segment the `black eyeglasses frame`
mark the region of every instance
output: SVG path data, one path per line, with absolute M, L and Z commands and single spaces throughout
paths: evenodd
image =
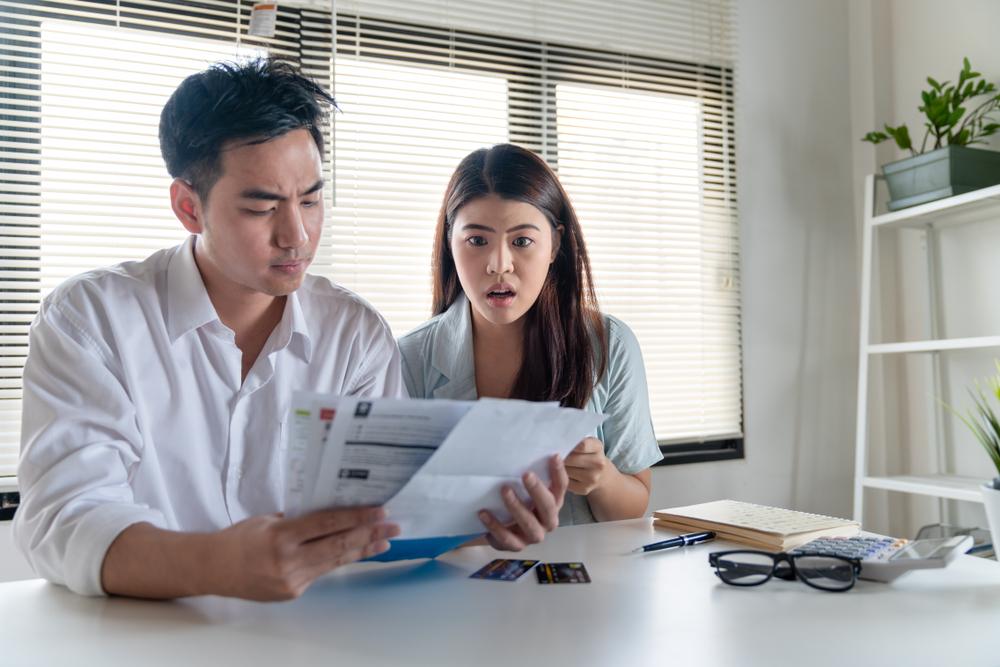
M 836 555 L 824 554 L 816 552 L 791 553 L 782 551 L 777 553 L 759 550 L 747 549 L 737 549 L 724 551 L 712 552 L 708 555 L 709 564 L 715 569 L 715 573 L 725 584 L 744 587 L 758 586 L 768 582 L 773 576 L 786 580 L 798 579 L 810 587 L 827 592 L 845 592 L 854 587 L 861 569 L 860 560 Z M 817 585 L 802 575 L 796 565 L 796 560 L 803 557 L 819 557 L 840 560 L 851 566 L 852 579 L 849 585 L 843 588 L 827 588 Z M 740 583 L 726 580 L 720 572 L 719 563 L 719 558 L 737 553 L 755 554 L 770 557 L 773 562 L 771 570 L 765 578 L 759 581 L 750 583 Z M 788 563 L 788 568 L 779 573 L 778 568 L 781 563 Z

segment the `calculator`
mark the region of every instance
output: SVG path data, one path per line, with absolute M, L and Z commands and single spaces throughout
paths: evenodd
M 973 544 L 973 537 L 966 535 L 952 537 L 911 541 L 887 537 L 867 536 L 823 538 L 814 540 L 791 550 L 791 554 L 810 554 L 839 556 L 859 560 L 861 567 L 859 578 L 877 581 L 888 582 L 911 570 L 944 567 L 959 555 L 965 553 Z

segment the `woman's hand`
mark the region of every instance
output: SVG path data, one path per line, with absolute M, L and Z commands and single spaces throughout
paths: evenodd
M 609 471 L 615 471 L 613 464 L 605 457 L 603 442 L 591 436 L 581 441 L 566 458 L 565 465 L 569 480 L 568 490 L 578 495 L 587 496 L 606 482 L 609 476 Z
M 533 509 L 529 509 L 517 496 L 513 489 L 508 486 L 502 490 L 501 495 L 505 505 L 513 518 L 513 522 L 506 525 L 497 520 L 493 514 L 485 510 L 480 511 L 479 517 L 489 531 L 485 538 L 492 547 L 499 550 L 519 551 L 528 545 L 541 542 L 547 533 L 555 529 L 559 522 L 558 518 L 568 484 L 567 472 L 559 455 L 555 455 L 549 460 L 550 484 L 547 488 L 536 475 L 530 472 L 524 474 L 523 481 L 533 503 Z

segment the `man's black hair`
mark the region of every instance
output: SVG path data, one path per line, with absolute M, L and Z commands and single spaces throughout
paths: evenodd
M 337 108 L 333 97 L 319 85 L 300 74 L 294 65 L 278 59 L 264 58 L 241 63 L 219 63 L 202 72 L 187 77 L 174 92 L 161 112 L 159 134 L 161 152 L 171 177 L 188 180 L 204 202 L 221 173 L 221 152 L 228 142 L 261 143 L 296 129 L 308 129 L 322 154 L 324 144 L 322 127 L 327 119 L 327 106 Z

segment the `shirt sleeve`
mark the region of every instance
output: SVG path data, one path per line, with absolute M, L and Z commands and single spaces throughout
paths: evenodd
M 652 427 L 646 376 L 640 348 L 632 331 L 623 322 L 607 317 L 608 349 L 608 366 L 606 371 L 607 401 L 603 411 L 607 418 L 602 426 L 604 436 L 605 454 L 621 473 L 634 474 L 646 469 L 663 458 Z
M 407 398 L 408 394 L 405 387 L 401 371 L 402 361 L 399 348 L 388 326 L 381 317 L 376 315 L 372 334 L 363 361 L 350 385 L 350 395 L 368 397 Z
M 134 407 L 125 389 L 116 376 L 109 348 L 79 324 L 80 320 L 48 302 L 42 306 L 29 334 L 29 354 L 24 368 L 21 449 L 18 480 L 22 500 L 13 520 L 15 542 L 39 575 L 83 595 L 102 595 L 101 570 L 106 552 L 116 537 L 129 526 L 143 521 L 162 527 L 167 523 L 160 512 L 134 502 L 129 476 L 141 460 L 142 448 Z

